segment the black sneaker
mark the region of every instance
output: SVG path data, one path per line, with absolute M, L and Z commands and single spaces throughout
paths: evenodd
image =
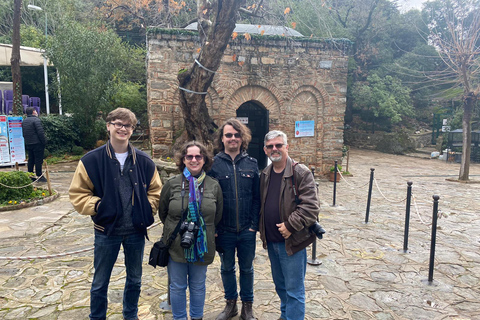
M 47 179 L 43 176 L 39 178 L 38 181 L 39 182 L 47 182 Z

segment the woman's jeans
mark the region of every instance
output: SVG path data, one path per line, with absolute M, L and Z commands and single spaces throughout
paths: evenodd
M 254 280 L 254 274 L 253 261 L 255 256 L 256 244 L 256 233 L 246 229 L 238 233 L 223 231 L 218 233 L 218 237 L 217 241 L 224 251 L 224 253 L 219 254 L 221 259 L 221 273 L 225 294 L 225 300 L 235 300 L 238 298 L 235 265 L 235 251 L 237 252 L 238 262 L 240 273 L 239 281 L 240 285 L 240 297 L 243 302 L 253 302 L 254 298 L 253 288 Z
M 128 320 L 137 319 L 138 306 L 138 302 L 141 289 L 142 265 L 144 251 L 145 239 L 144 235 L 139 233 L 125 236 L 107 236 L 99 232 L 95 232 L 94 249 L 94 266 L 95 270 L 91 290 L 91 297 L 90 308 L 91 310 L 90 319 L 101 320 L 106 319 L 106 315 L 108 303 L 107 294 L 110 277 L 120 249 L 121 244 L 123 246 L 125 258 L 126 275 L 126 279 L 123 297 L 123 317 Z
M 271 264 L 272 276 L 275 286 L 276 291 L 281 301 L 281 319 L 288 320 L 303 320 L 305 316 L 305 287 L 304 283 L 305 279 L 307 258 L 306 248 L 290 256 L 287 255 L 284 242 L 273 243 L 269 241 L 268 246 L 268 253 Z
M 190 317 L 193 319 L 199 319 L 203 317 L 204 306 L 205 302 L 206 286 L 205 284 L 206 280 L 207 265 L 196 265 L 192 263 L 183 263 L 175 262 L 170 258 L 167 268 L 170 279 L 170 296 L 172 312 L 174 320 L 187 320 L 186 301 L 186 292 L 187 286 L 189 287 L 190 297 Z

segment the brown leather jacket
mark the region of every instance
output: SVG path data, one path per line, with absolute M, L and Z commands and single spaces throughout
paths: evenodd
M 305 248 L 315 240 L 316 236 L 307 229 L 316 222 L 319 212 L 319 206 L 314 178 L 309 169 L 304 165 L 298 164 L 293 168 L 293 160 L 288 156 L 280 191 L 280 209 L 281 221 L 285 223 L 285 227 L 293 234 L 285 241 L 287 255 L 291 255 Z M 272 165 L 270 165 L 262 171 L 260 180 L 261 206 L 259 226 L 261 239 L 262 239 L 264 248 L 267 248 L 265 230 L 265 226 L 264 215 L 264 207 L 269 184 L 271 169 Z M 293 169 L 296 172 L 294 177 L 300 204 L 296 205 L 294 192 L 292 188 L 292 179 Z

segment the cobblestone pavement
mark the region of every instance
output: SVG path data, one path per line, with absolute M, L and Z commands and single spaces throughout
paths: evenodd
M 368 151 L 352 150 L 348 169 L 353 175 L 337 185 L 336 207 L 332 206 L 333 184 L 322 177 L 319 181 L 319 190 L 322 201 L 321 223 L 327 231 L 325 238 L 317 243 L 317 259 L 323 262 L 321 266 L 308 266 L 306 279 L 307 319 L 393 319 L 480 319 L 480 184 L 451 182 L 447 178 L 455 179 L 459 170 L 459 164 Z M 89 312 L 89 296 L 93 267 L 92 250 L 69 256 L 48 259 L 22 260 L 0 260 L 0 319 L 87 319 Z M 62 195 L 53 202 L 37 207 L 0 213 L 0 256 L 6 257 L 50 255 L 92 248 L 93 242 L 93 230 L 91 220 L 75 212 L 68 201 L 67 189 L 76 163 L 52 166 L 50 175 L 54 186 Z M 165 268 L 154 269 L 147 264 L 147 255 L 153 243 L 148 242 L 145 250 L 143 286 L 139 306 L 139 319 L 172 319 L 171 314 L 159 308 L 159 304 L 167 299 L 167 278 Z M 259 319 L 271 320 L 279 318 L 279 301 L 274 290 L 267 254 L 258 239 L 255 263 L 255 310 Z M 207 295 L 204 320 L 214 319 L 224 305 L 218 256 L 207 272 Z M 121 319 L 121 304 L 125 270 L 121 253 L 114 270 L 109 291 L 109 319 Z M 433 281 L 428 283 L 432 212 L 432 198 L 434 194 L 440 195 L 438 225 Z M 403 252 L 405 201 L 407 181 L 413 181 L 413 194 L 408 252 Z M 365 219 L 370 168 L 375 168 L 375 177 L 378 187 L 374 185 L 368 224 Z M 480 165 L 473 164 L 470 171 L 472 180 L 480 183 Z M 150 239 L 160 238 L 161 225 L 151 228 Z

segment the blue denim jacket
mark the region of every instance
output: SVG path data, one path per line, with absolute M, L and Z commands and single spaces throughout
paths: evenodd
M 260 204 L 259 173 L 256 159 L 251 157 L 245 152 L 241 153 L 232 161 L 231 157 L 222 151 L 215 156 L 213 165 L 208 175 L 218 180 L 222 190 L 224 202 L 223 203 L 223 214 L 222 219 L 217 226 L 217 230 L 223 230 L 231 232 L 239 232 L 249 228 L 258 231 Z

